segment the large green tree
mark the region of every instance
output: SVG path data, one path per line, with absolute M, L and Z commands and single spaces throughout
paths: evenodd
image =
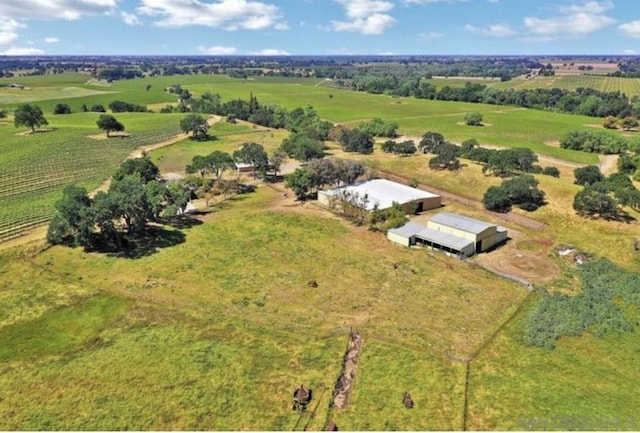
M 145 226 L 147 222 L 152 216 L 151 208 L 149 204 L 144 185 L 139 175 L 128 175 L 118 180 L 114 179 L 111 184 L 108 193 L 114 206 L 113 210 L 116 218 L 122 218 L 125 224 L 128 233 L 133 234 L 137 232 Z
M 151 160 L 147 155 L 145 155 L 139 158 L 130 158 L 124 161 L 116 171 L 113 176 L 114 180 L 120 180 L 125 177 L 131 175 L 138 175 L 140 178 L 142 183 L 146 184 L 147 183 L 158 178 L 159 174 L 159 169 Z
M 237 150 L 232 154 L 235 161 L 251 165 L 253 178 L 256 179 L 256 170 L 262 169 L 266 169 L 268 165 L 268 156 L 263 147 L 263 146 L 257 143 L 252 143 L 248 142 L 243 144 L 241 148 Z
M 297 168 L 294 172 L 286 176 L 286 187 L 292 189 L 298 200 L 304 200 L 312 187 L 312 183 L 310 173 L 307 168 Z
M 592 165 L 589 166 L 581 167 L 574 170 L 575 182 L 573 183 L 580 185 L 592 185 L 598 182 L 603 181 L 605 177 L 601 172 L 598 166 Z
M 37 105 L 23 104 L 16 109 L 14 113 L 14 123 L 15 127 L 25 126 L 30 128 L 33 133 L 37 128 L 48 124 L 41 109 Z
M 180 122 L 180 126 L 181 130 L 185 133 L 190 133 L 193 138 L 197 139 L 201 139 L 206 138 L 209 126 L 207 120 L 201 115 L 192 113 L 184 117 Z

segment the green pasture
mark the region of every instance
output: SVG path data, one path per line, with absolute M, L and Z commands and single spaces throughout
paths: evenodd
M 580 337 L 565 337 L 554 351 L 524 346 L 522 342 L 522 314 L 502 332 L 470 366 L 469 381 L 468 428 L 472 430 L 536 430 L 619 431 L 638 430 L 640 423 L 634 403 L 640 396 L 637 384 L 640 379 L 634 360 L 640 350 L 640 344 L 637 333 L 612 333 L 602 338 L 597 338 L 590 334 Z M 636 312 L 634 316 L 636 323 L 639 317 Z
M 206 141 L 185 140 L 168 147 L 155 150 L 151 155 L 153 162 L 159 167 L 162 172 L 183 173 L 187 164 L 191 162 L 192 158 L 197 155 L 206 155 L 216 150 L 224 151 L 230 154 L 241 147 L 243 142 L 255 142 L 261 144 L 265 149 L 269 153 L 276 149 L 289 134 L 286 130 L 269 130 L 263 127 L 254 127 L 244 122 L 233 124 L 221 121 L 214 124 L 209 130 L 210 139 Z
M 2 295 L 7 301 L 4 324 L 0 329 L 0 393 L 0 426 L 5 429 L 108 430 L 121 429 L 190 430 L 292 430 L 299 418 L 290 408 L 292 390 L 301 383 L 314 388 L 317 411 L 313 419 L 303 418 L 299 426 L 320 430 L 332 419 L 343 429 L 389 428 L 414 429 L 459 428 L 461 419 L 464 376 L 461 365 L 446 359 L 466 356 L 484 342 L 524 298 L 525 289 L 446 256 L 433 256 L 390 245 L 382 235 L 355 228 L 336 218 L 264 210 L 282 195 L 264 186 L 253 195 L 241 196 L 216 208 L 203 225 L 185 229 L 186 240 L 135 260 L 83 253 L 81 249 L 54 247 L 20 261 L 16 251 L 1 254 Z M 340 370 L 349 329 L 364 333 L 365 343 L 351 408 L 344 413 L 328 409 L 331 391 Z M 409 413 L 400 403 L 404 391 L 411 391 L 419 409 Z M 37 293 L 32 309 L 21 306 L 30 293 Z M 23 293 L 24 277 L 28 275 L 36 286 Z M 308 280 L 315 279 L 320 287 L 308 288 Z
M 639 429 L 634 411 L 639 377 L 634 368 L 639 346 L 635 333 L 564 338 L 553 352 L 522 345 L 523 319 L 536 299 L 523 288 L 464 261 L 390 244 L 382 234 L 351 225 L 310 203 L 284 203 L 281 187 L 260 186 L 254 194 L 238 195 L 217 204 L 191 228 L 157 227 L 135 260 L 62 247 L 13 249 L 0 254 L 0 430 L 322 430 L 332 420 L 343 430 L 543 430 L 550 425 L 561 430 Z M 317 85 L 318 80 L 235 80 L 219 76 L 179 76 L 116 82 L 108 91 L 119 93 L 46 100 L 45 112 L 59 101 L 107 103 L 116 98 L 135 103 L 160 103 L 176 100 L 162 89 L 177 82 L 197 94 L 208 90 L 221 94 L 224 100 L 257 96 L 261 103 L 275 103 L 291 108 L 311 104 L 327 120 L 352 124 L 373 117 L 399 121 L 402 133 L 414 137 L 434 129 L 453 142 L 475 137 L 483 144 L 530 147 L 541 153 L 582 163 L 595 163 L 595 155 L 563 151 L 547 144 L 566 131 L 599 123 L 597 119 L 509 107 L 414 100 L 341 91 Z M 176 136 L 181 115 L 152 113 L 116 114 L 132 136 L 107 140 L 97 128 L 95 112 L 58 116 L 46 113 L 52 132 L 20 136 L 10 120 L 0 125 L 0 236 L 7 227 L 47 220 L 63 186 L 72 182 L 91 188 L 99 185 L 131 150 Z M 553 246 L 567 244 L 607 258 L 629 269 L 640 270 L 640 256 L 630 247 L 638 222 L 591 221 L 574 215 L 570 204 L 579 188 L 565 172 L 560 179 L 537 175 L 549 203 L 533 213 L 514 210 L 549 225 L 538 233 L 508 222 L 509 229 Z M 467 161 L 459 173 L 431 171 L 427 164 L 430 154 L 402 158 L 377 151 L 367 156 L 346 154 L 330 143 L 331 155 L 366 160 L 373 167 L 480 200 L 485 190 L 501 180 L 482 173 L 479 165 Z M 232 152 L 244 141 L 260 142 L 271 152 L 288 133 L 221 121 L 209 130 L 214 139 L 201 142 L 186 140 L 151 153 L 163 172 L 182 171 L 191 158 L 217 149 Z M 347 410 L 329 408 L 330 395 L 339 373 L 350 329 L 363 333 L 364 344 Z M 302 383 L 314 389 L 313 418 L 291 411 L 291 392 Z M 549 284 L 550 289 L 571 292 L 576 284 L 575 266 L 559 263 L 561 277 Z M 501 223 L 501 219 L 477 207 L 445 202 L 446 209 Z M 466 111 L 482 111 L 487 126 L 477 128 L 460 125 Z M 79 76 L 61 76 L 44 87 L 85 87 Z M 416 406 L 410 410 L 402 405 L 403 392 L 410 392 Z M 44 77 L 29 77 L 25 83 L 35 89 Z M 476 355 L 467 371 L 464 361 Z

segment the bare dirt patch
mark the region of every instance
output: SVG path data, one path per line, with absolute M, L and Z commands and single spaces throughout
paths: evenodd
M 480 125 L 474 125 L 472 126 L 486 127 L 490 127 L 494 125 L 491 123 L 486 123 L 484 122 Z M 456 122 L 457 125 L 464 126 L 471 126 L 473 125 L 468 125 L 464 122 Z
M 560 141 L 558 140 L 546 140 L 548 141 L 544 141 L 544 144 L 551 147 L 560 148 Z
M 57 130 L 57 128 L 37 128 L 34 130 L 30 130 L 14 134 L 20 136 L 26 136 L 34 134 L 45 133 L 52 132 Z
M 86 137 L 97 140 L 103 140 L 121 138 L 126 138 L 131 136 L 131 134 L 126 132 L 111 132 L 108 137 L 105 133 L 90 135 Z
M 617 163 L 620 155 L 599 155 L 599 167 L 602 173 L 608 176 L 609 175 L 615 173 L 617 170 Z
M 531 283 L 541 284 L 550 282 L 560 276 L 560 269 L 548 256 L 554 241 L 539 238 L 533 239 L 526 238 L 523 234 L 515 230 L 509 230 L 510 240 L 503 246 L 489 253 L 478 255 L 475 260 L 483 266 L 499 273 L 508 274 L 525 280 Z

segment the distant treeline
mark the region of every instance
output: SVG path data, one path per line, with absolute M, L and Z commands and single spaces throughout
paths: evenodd
M 557 111 L 596 117 L 603 117 L 610 116 L 623 117 L 640 113 L 640 107 L 634 107 L 628 97 L 620 92 L 604 92 L 587 88 L 580 88 L 573 90 L 554 88 L 526 89 L 509 89 L 503 90 L 490 87 L 483 84 L 467 82 L 463 87 L 437 86 L 431 83 L 417 79 L 402 82 L 394 76 L 388 75 L 383 77 L 366 76 L 353 81 L 352 86 L 354 90 L 377 94 L 388 94 L 396 96 L 435 100 L 452 101 L 498 105 L 511 105 L 521 107 Z

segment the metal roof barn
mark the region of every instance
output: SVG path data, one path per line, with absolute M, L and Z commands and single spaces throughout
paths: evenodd
M 440 206 L 440 196 L 432 193 L 404 185 L 384 179 L 374 179 L 367 181 L 361 182 L 346 186 L 320 192 L 318 197 L 320 201 L 328 201 L 328 197 L 350 197 L 359 200 L 365 199 L 364 208 L 369 211 L 386 209 L 391 207 L 395 201 L 401 205 L 413 203 L 424 203 L 423 210 L 432 209 Z
M 473 234 L 479 234 L 492 227 L 495 227 L 495 225 L 468 217 L 448 212 L 442 212 L 430 218 L 430 221 L 451 227 Z

